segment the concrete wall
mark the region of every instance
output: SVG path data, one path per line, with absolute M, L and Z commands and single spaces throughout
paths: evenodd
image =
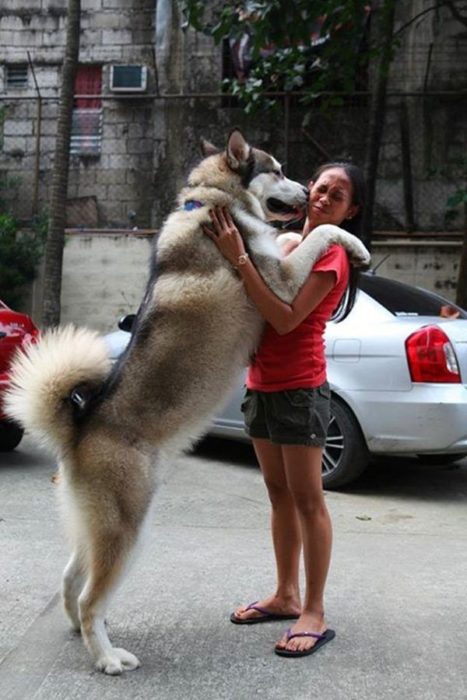
M 399 35 L 400 43 L 390 70 L 389 89 L 422 92 L 426 90 L 455 90 L 467 87 L 467 76 L 465 70 L 467 63 L 467 43 L 465 39 L 465 26 L 456 19 L 448 7 L 441 6 L 433 11 L 423 12 L 436 5 L 425 0 L 412 0 L 397 3 L 395 30 L 408 25 Z M 409 24 L 410 20 L 417 16 L 417 20 Z
M 455 301 L 461 249 L 461 241 L 442 241 L 407 239 L 402 240 L 395 240 L 377 241 L 373 244 L 372 255 L 373 266 L 377 266 L 379 262 L 388 256 L 377 271 L 378 275 L 421 287 L 436 292 L 451 301 Z
M 64 268 L 62 294 L 62 323 L 72 322 L 106 332 L 116 329 L 116 323 L 123 314 L 136 312 L 142 298 L 147 281 L 152 237 L 139 235 L 130 232 L 124 234 L 102 233 L 68 235 L 64 255 Z M 445 242 L 398 240 L 375 241 L 372 254 L 374 266 L 389 256 L 377 271 L 380 275 L 435 291 L 454 302 L 460 252 L 460 241 Z M 26 308 L 40 326 L 41 318 L 41 276 L 33 286 L 31 302 Z
M 99 234 L 80 234 L 67 235 L 64 253 L 64 263 L 61 304 L 61 323 L 71 322 L 77 325 L 90 327 L 105 332 L 116 330 L 116 324 L 119 318 L 128 313 L 137 311 L 147 283 L 151 250 L 152 236 L 107 233 Z M 32 288 L 28 310 L 36 322 L 41 326 L 42 284 L 42 269 Z
M 388 91 L 411 93 L 402 103 L 407 112 L 407 137 L 409 141 L 411 181 L 415 214 L 415 229 L 429 231 L 443 230 L 447 225 L 445 219 L 447 199 L 465 178 L 467 137 L 467 101 L 465 95 L 467 88 L 467 47 L 465 26 L 455 18 L 447 6 L 427 11 L 437 5 L 423 0 L 396 3 L 395 32 L 405 27 L 399 35 L 400 41 L 390 68 Z M 386 214 L 386 226 L 392 221 L 405 222 L 401 167 L 402 152 L 401 141 L 401 98 L 393 97 L 388 102 L 377 188 L 378 205 Z M 461 229 L 467 223 L 460 207 L 455 218 L 449 223 L 450 229 Z M 455 94 L 464 90 L 464 96 Z

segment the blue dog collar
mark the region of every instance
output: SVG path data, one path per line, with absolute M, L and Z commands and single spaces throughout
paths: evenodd
M 198 200 L 186 200 L 182 208 L 186 211 L 190 211 L 200 208 L 205 205 L 200 201 Z

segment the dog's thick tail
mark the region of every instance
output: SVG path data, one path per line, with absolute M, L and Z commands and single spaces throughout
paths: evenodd
M 91 388 L 100 386 L 110 370 L 110 361 L 105 343 L 98 334 L 87 329 L 76 329 L 72 325 L 45 332 L 37 344 L 31 344 L 26 351 L 19 352 L 13 361 L 10 374 L 10 386 L 6 394 L 4 406 L 6 414 L 30 432 L 47 447 L 60 455 L 75 433 L 76 427 L 73 415 L 73 405 L 70 399 L 71 393 L 76 386 L 84 384 Z

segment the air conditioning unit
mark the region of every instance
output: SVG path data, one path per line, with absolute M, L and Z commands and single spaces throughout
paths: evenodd
M 110 90 L 114 92 L 145 92 L 147 88 L 147 67 L 140 65 L 113 65 L 110 69 Z

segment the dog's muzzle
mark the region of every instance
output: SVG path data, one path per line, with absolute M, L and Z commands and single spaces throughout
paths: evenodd
M 287 216 L 293 218 L 299 218 L 303 215 L 304 207 L 293 206 L 286 203 L 276 198 L 271 197 L 266 200 L 267 207 L 270 212 L 284 216 Z

